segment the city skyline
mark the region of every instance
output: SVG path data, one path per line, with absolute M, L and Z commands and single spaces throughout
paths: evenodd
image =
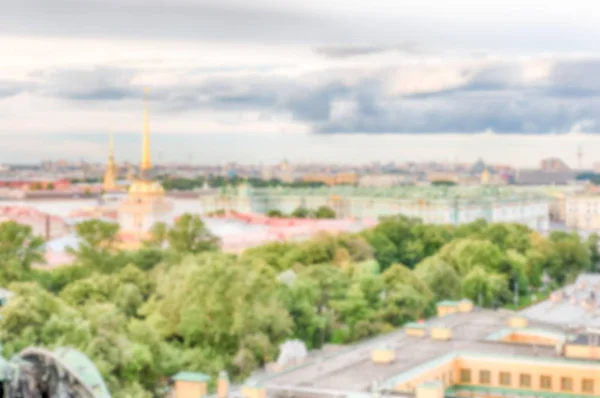
M 422 2 L 376 0 L 367 6 L 334 1 L 324 4 L 261 0 L 250 5 L 234 0 L 212 4 L 208 1 L 175 0 L 166 8 L 156 1 L 56 1 L 50 6 L 38 0 L 26 0 L 8 5 L 0 20 L 0 44 L 6 51 L 0 83 L 0 136 L 3 140 L 3 159 L 19 158 L 78 157 L 104 158 L 101 134 L 141 132 L 141 99 L 143 86 L 150 86 L 151 127 L 158 140 L 177 142 L 165 144 L 165 161 L 193 151 L 176 149 L 192 139 L 204 148 L 195 153 L 206 162 L 269 162 L 283 158 L 346 161 L 396 160 L 477 159 L 534 166 L 544 156 L 562 157 L 574 167 L 577 163 L 574 147 L 584 144 L 589 166 L 599 147 L 594 136 L 573 138 L 569 133 L 600 131 L 596 121 L 598 86 L 594 83 L 600 64 L 593 44 L 600 33 L 591 17 L 594 5 L 578 0 L 567 3 L 532 1 L 524 5 L 513 0 L 492 4 L 461 0 L 450 5 Z M 39 136 L 44 148 L 31 148 L 31 136 Z M 72 142 L 58 142 L 67 134 L 76 132 Z M 520 147 L 528 148 L 524 158 L 514 158 Z M 392 151 L 390 144 L 411 148 Z M 475 145 L 471 152 L 464 152 L 464 145 Z M 334 152 L 323 146 L 338 144 Z M 555 135 L 565 135 L 569 145 Z M 432 142 L 445 142 L 438 149 Z
M 469 135 L 433 134 L 423 135 L 313 135 L 297 134 L 286 136 L 275 134 L 257 134 L 251 135 L 242 133 L 181 135 L 153 133 L 152 153 L 156 163 L 189 163 L 197 165 L 236 163 L 243 164 L 277 164 L 286 159 L 293 163 L 349 164 L 384 163 L 392 162 L 400 164 L 411 162 L 472 163 L 482 159 L 485 163 L 509 165 L 519 168 L 538 168 L 541 160 L 547 158 L 559 158 L 575 169 L 579 168 L 578 150 L 582 150 L 582 168 L 590 169 L 600 158 L 594 154 L 600 153 L 600 135 L 577 133 L 547 136 L 483 134 Z M 63 134 L 25 135 L 22 142 L 7 141 L 0 149 L 0 163 L 36 163 L 43 160 L 56 160 L 63 159 L 76 162 L 84 159 L 89 162 L 106 163 L 109 149 L 109 133 L 103 134 Z M 140 162 L 139 149 L 142 137 L 141 131 L 137 133 L 115 133 L 115 162 L 120 163 L 127 162 L 136 164 Z M 31 147 L 31 140 L 35 140 L 38 145 Z M 310 150 L 298 151 L 307 146 Z

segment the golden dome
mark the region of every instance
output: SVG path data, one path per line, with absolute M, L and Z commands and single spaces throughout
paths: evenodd
M 165 193 L 164 189 L 159 182 L 152 181 L 136 180 L 129 188 L 129 193 L 137 195 L 150 195 L 155 196 L 162 195 Z

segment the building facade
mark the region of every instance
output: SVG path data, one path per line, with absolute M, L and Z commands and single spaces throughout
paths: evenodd
M 285 188 L 267 189 L 253 189 L 245 185 L 237 188 L 231 188 L 218 191 L 206 189 L 200 194 L 202 213 L 219 212 L 217 211 L 266 214 L 269 210 L 277 210 L 290 215 L 296 208 L 316 209 L 322 205 L 334 209 L 338 218 L 377 219 L 382 216 L 403 215 L 422 219 L 425 223 L 457 225 L 483 219 L 489 222 L 501 222 L 520 223 L 539 231 L 546 231 L 549 227 L 549 198 L 545 195 L 515 191 L 493 187 L 466 188 L 462 187 L 399 187 L 382 189 L 346 187 L 305 189 L 289 189 Z
M 564 196 L 565 224 L 569 228 L 586 231 L 600 231 L 600 194 L 590 193 L 584 193 L 580 194 Z

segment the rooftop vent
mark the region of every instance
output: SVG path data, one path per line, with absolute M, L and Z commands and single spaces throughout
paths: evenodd
M 387 346 L 383 346 L 372 350 L 371 355 L 372 362 L 376 364 L 388 364 L 394 362 L 396 358 L 396 354 L 392 347 Z
M 508 323 L 509 327 L 514 329 L 519 328 L 524 328 L 528 326 L 528 322 L 527 318 L 522 317 L 518 316 L 514 316 L 510 318 L 509 317 Z
M 427 329 L 425 324 L 412 322 L 405 325 L 404 328 L 405 334 L 408 336 L 418 337 L 422 337 L 426 335 L 426 331 Z
M 303 341 L 297 340 L 289 340 L 280 345 L 280 353 L 278 358 L 276 364 L 278 368 L 282 368 L 302 362 L 306 358 L 307 354 L 307 350 L 305 345 Z
M 450 340 L 452 336 L 452 331 L 451 329 L 447 327 L 439 326 L 440 327 L 435 327 L 430 329 L 430 337 L 435 340 Z

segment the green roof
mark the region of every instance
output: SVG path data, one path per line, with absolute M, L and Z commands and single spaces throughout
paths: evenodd
M 444 300 L 437 303 L 437 306 L 458 306 L 459 302 L 455 301 L 448 300 Z
M 420 384 L 419 387 L 434 388 L 438 388 L 443 386 L 443 384 L 438 380 L 429 380 L 431 381 L 426 381 Z
M 426 327 L 426 325 L 421 323 L 414 322 L 410 322 L 406 324 L 405 323 L 404 328 L 414 328 L 425 329 Z
M 533 396 L 543 398 L 569 398 L 582 397 L 582 395 L 572 393 L 537 390 L 516 389 L 485 386 L 487 387 L 466 385 L 457 385 L 449 388 L 444 392 L 448 396 L 455 396 L 456 393 L 461 392 L 478 393 L 488 395 L 496 395 L 503 396 L 507 395 L 512 396 L 524 396 L 529 397 Z M 590 395 L 586 394 L 585 397 L 600 397 L 599 395 Z
M 203 373 L 197 372 L 180 372 L 173 376 L 172 379 L 176 381 L 199 382 L 206 382 L 210 380 L 210 376 L 207 375 Z

